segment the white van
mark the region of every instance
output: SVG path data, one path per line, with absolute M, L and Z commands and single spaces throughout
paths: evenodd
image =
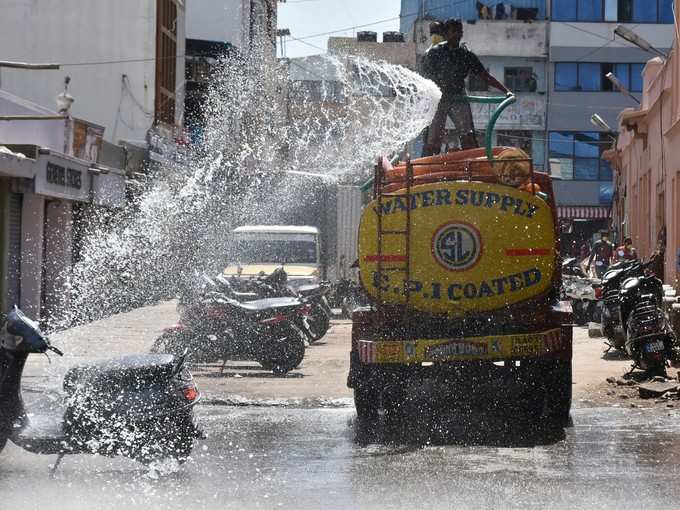
M 226 277 L 236 276 L 247 278 L 263 274 L 268 275 L 278 268 L 283 267 L 292 285 L 301 285 L 319 282 L 321 275 L 321 260 L 319 230 L 314 226 L 266 225 L 240 226 L 233 230 L 231 238 L 230 262 L 223 272 Z

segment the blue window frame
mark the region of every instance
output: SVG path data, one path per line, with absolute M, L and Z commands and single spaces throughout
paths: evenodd
M 633 0 L 633 6 L 632 21 L 639 23 L 656 23 L 658 20 L 658 6 L 656 0 Z
M 603 20 L 603 9 L 602 0 L 578 0 L 577 7 L 577 17 L 578 21 L 591 21 L 595 22 Z
M 552 19 L 558 21 L 576 21 L 577 17 L 577 2 L 574 0 L 553 0 L 552 5 Z
M 616 77 L 622 84 L 625 88 L 629 90 L 631 89 L 630 80 L 630 68 L 629 64 L 613 64 L 613 72 Z
M 659 23 L 673 23 L 672 4 L 674 0 L 552 0 L 552 20 L 556 21 L 579 22 L 604 22 Z
M 594 92 L 599 91 L 611 92 L 615 90 L 605 75 L 611 71 L 630 92 L 642 92 L 642 71 L 645 64 L 641 63 L 578 63 L 560 62 L 555 64 L 554 90 L 559 92 L 574 91 Z
M 580 63 L 578 66 L 578 86 L 580 91 L 599 91 L 602 87 L 602 78 L 601 65 L 598 63 Z
M 642 92 L 643 88 L 643 80 L 642 73 L 645 64 L 637 63 L 639 64 L 630 64 L 631 71 L 630 92 Z
M 569 158 L 573 157 L 573 134 L 569 133 L 555 132 L 549 132 L 549 153 L 550 157 L 561 158 Z
M 659 23 L 674 23 L 673 9 L 672 4 L 673 6 L 673 0 L 659 0 Z
M 595 181 L 599 180 L 599 163 L 598 159 L 586 159 L 578 158 L 574 160 L 573 170 L 574 180 L 586 180 Z
M 574 63 L 555 63 L 555 90 L 562 91 L 569 91 L 578 90 L 578 64 Z
M 599 156 L 600 136 L 599 132 L 579 132 L 574 134 L 574 157 L 592 158 L 596 158 Z
M 570 160 L 573 168 L 573 180 L 579 180 L 612 182 L 612 169 L 608 162 L 601 159 L 602 153 L 611 146 L 611 141 L 607 134 L 599 132 L 550 132 L 548 137 L 549 145 L 549 157 L 564 160 Z

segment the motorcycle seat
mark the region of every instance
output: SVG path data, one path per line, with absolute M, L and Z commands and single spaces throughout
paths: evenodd
M 278 297 L 276 298 L 270 298 L 244 302 L 240 303 L 240 307 L 245 310 L 251 312 L 258 312 L 269 309 L 276 308 L 283 308 L 299 306 L 302 304 L 297 298 L 291 297 Z
M 167 379 L 172 373 L 175 368 L 175 356 L 168 354 L 147 354 L 143 355 L 135 355 L 115 358 L 92 364 L 76 366 L 72 368 L 66 373 L 63 383 L 64 391 L 71 393 L 80 385 L 104 387 L 109 387 L 113 389 L 132 386 L 137 387 Z
M 321 286 L 315 284 L 313 285 L 304 285 L 297 288 L 297 293 L 302 296 L 306 297 L 317 294 L 321 292 Z

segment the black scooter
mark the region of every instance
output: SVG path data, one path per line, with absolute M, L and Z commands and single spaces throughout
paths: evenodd
M 653 275 L 631 277 L 624 281 L 621 288 L 621 296 L 620 315 L 621 323 L 625 325 L 625 350 L 630 355 L 634 362 L 633 368 L 640 368 L 653 375 L 666 375 L 667 361 L 678 360 L 678 353 L 677 340 L 671 328 L 669 318 L 662 308 L 663 292 L 662 282 Z
M 626 334 L 625 330 L 626 324 L 621 322 L 621 313 L 620 309 L 621 301 L 621 287 L 623 282 L 630 277 L 638 276 L 642 276 L 647 265 L 644 265 L 638 261 L 622 261 L 611 265 L 603 276 L 602 283 L 602 295 L 604 303 L 602 310 L 602 317 L 601 321 L 603 333 L 608 340 L 610 348 L 614 348 L 621 351 L 625 351 L 625 346 Z
M 8 440 L 28 451 L 40 454 L 57 454 L 60 460 L 65 454 L 90 453 L 111 456 L 125 456 L 145 463 L 164 458 L 174 458 L 181 462 L 187 459 L 200 432 L 194 422 L 193 407 L 198 402 L 200 395 L 191 375 L 184 365 L 184 358 L 167 355 L 150 355 L 132 356 L 109 360 L 102 363 L 74 367 L 67 372 L 63 382 L 66 394 L 64 410 L 57 415 L 27 414 L 21 394 L 21 380 L 24 367 L 29 354 L 52 352 L 63 355 L 41 332 L 36 324 L 15 307 L 9 314 L 0 334 L 0 452 Z

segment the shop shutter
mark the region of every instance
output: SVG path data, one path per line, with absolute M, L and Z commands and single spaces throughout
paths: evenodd
M 9 214 L 8 259 L 7 274 L 8 278 L 7 297 L 7 305 L 8 309 L 20 304 L 21 260 L 22 218 L 22 203 L 23 195 L 15 193 L 9 193 Z

